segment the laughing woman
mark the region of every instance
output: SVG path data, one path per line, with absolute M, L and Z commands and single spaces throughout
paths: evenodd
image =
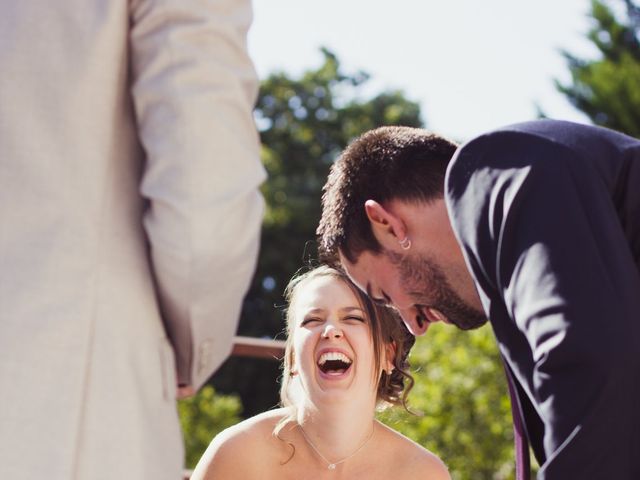
M 404 404 L 406 396 L 405 381 L 411 384 L 406 357 L 414 340 L 389 310 L 375 305 L 351 283 L 343 273 L 330 267 L 321 266 L 293 280 L 288 287 L 287 338 L 281 392 L 282 408 L 257 415 L 222 432 L 213 441 L 196 467 L 191 480 L 254 479 L 266 480 L 275 479 L 411 479 L 450 480 L 447 469 L 437 457 L 419 445 L 374 419 L 375 407 L 384 404 Z

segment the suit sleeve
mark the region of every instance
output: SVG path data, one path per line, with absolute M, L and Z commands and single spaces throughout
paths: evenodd
M 200 387 L 230 353 L 243 298 L 255 268 L 264 203 L 258 187 L 265 177 L 259 158 L 259 144 L 252 113 L 257 91 L 257 79 L 246 49 L 246 36 L 252 17 L 250 0 L 133 0 L 131 4 L 131 42 L 132 92 L 141 143 L 147 159 L 141 183 L 141 192 L 149 204 L 144 219 L 163 318 L 175 352 L 179 384 Z
M 459 151 L 447 175 L 448 206 L 457 236 L 483 297 L 491 299 L 491 312 L 504 311 L 506 320 L 514 325 L 524 338 L 530 352 L 512 352 L 514 345 L 500 344 L 510 358 L 529 356 L 532 377 L 520 380 L 527 385 L 535 408 L 544 423 L 544 448 L 546 459 L 538 478 L 550 480 L 573 478 L 627 478 L 630 440 L 625 423 L 634 410 L 627 393 L 634 388 L 624 371 L 626 365 L 635 363 L 636 349 L 625 334 L 637 320 L 637 303 L 621 286 L 625 279 L 638 278 L 606 188 L 586 166 L 577 169 L 573 152 L 563 145 L 521 133 L 501 132 L 475 140 Z M 489 312 L 496 331 L 498 326 Z

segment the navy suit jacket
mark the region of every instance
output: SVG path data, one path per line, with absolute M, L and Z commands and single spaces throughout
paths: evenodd
M 558 121 L 544 120 L 513 125 L 475 138 L 458 150 L 447 171 L 446 199 L 452 225 L 507 364 L 517 382 L 519 401 L 529 439 L 541 467 L 538 478 L 547 480 L 588 479 L 640 479 L 640 141 L 607 129 Z

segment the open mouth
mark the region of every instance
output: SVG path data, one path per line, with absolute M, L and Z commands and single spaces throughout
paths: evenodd
M 328 375 L 342 375 L 352 366 L 353 361 L 341 352 L 332 351 L 323 353 L 319 358 L 317 364 L 322 372 Z

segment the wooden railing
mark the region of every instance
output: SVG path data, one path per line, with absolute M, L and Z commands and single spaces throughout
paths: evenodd
M 243 336 L 235 336 L 231 356 L 262 358 L 271 359 L 275 361 L 279 361 L 284 357 L 285 342 L 281 340 L 274 340 Z M 186 469 L 183 474 L 183 480 L 189 480 L 190 476 L 192 472 Z
M 275 340 L 241 336 L 236 336 L 234 340 L 234 344 L 231 356 L 239 356 L 259 358 L 267 358 L 280 361 L 284 355 L 285 342 L 282 340 Z

